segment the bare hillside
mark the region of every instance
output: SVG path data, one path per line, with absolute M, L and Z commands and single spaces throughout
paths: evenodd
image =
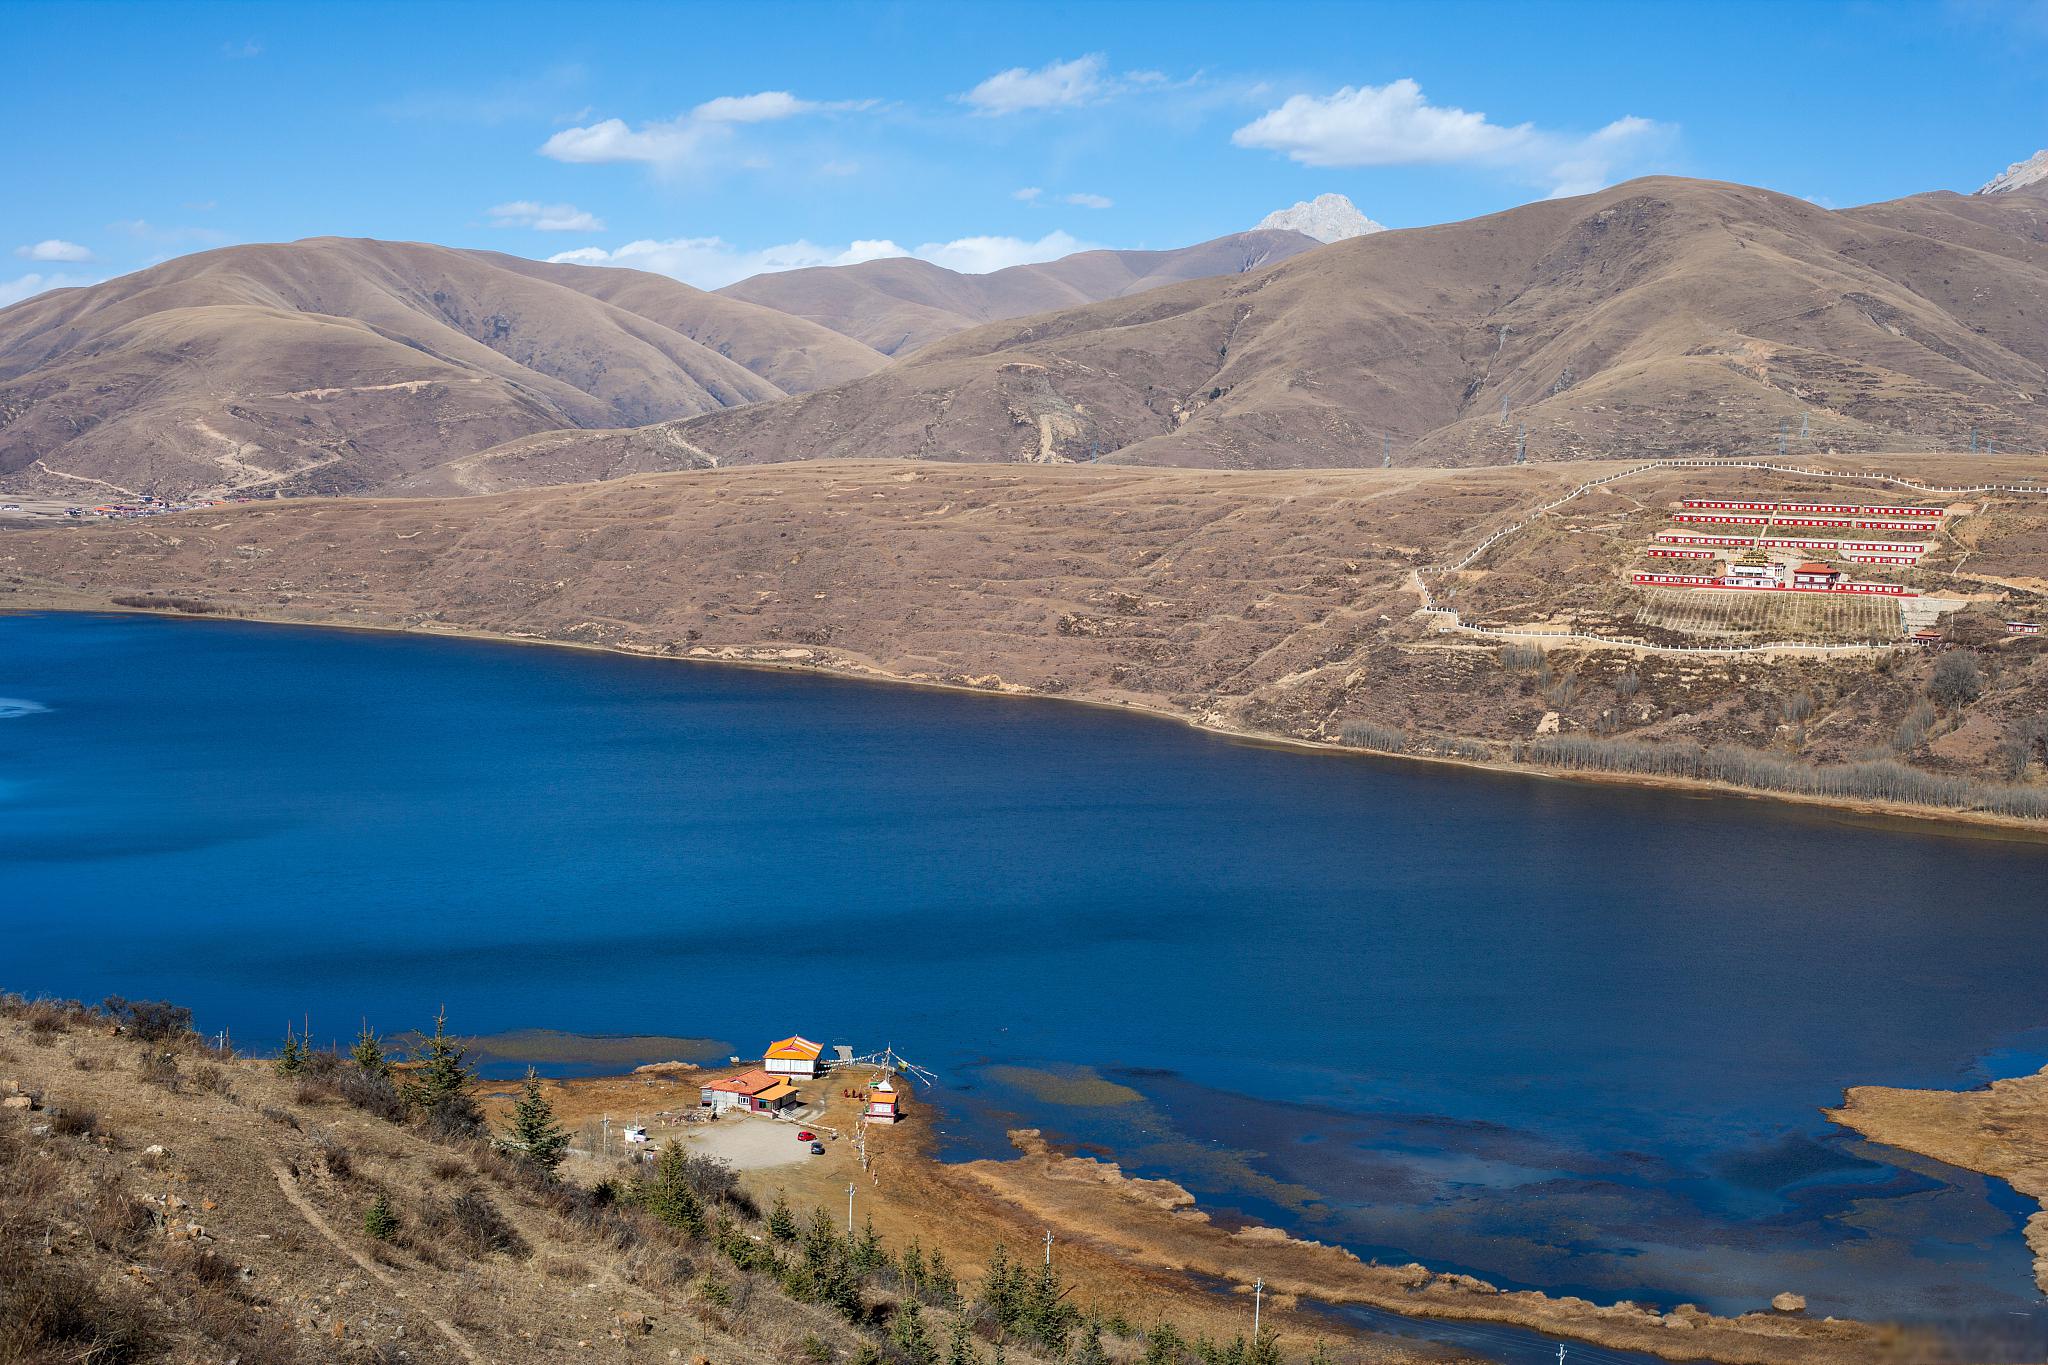
M 1423 611 L 1422 576 L 1607 469 L 1599 466 L 1242 472 L 834 461 L 635 477 L 481 497 L 265 503 L 121 523 L 0 531 L 0 608 L 123 606 L 318 623 L 482 633 L 1133 705 L 1223 730 L 1502 761 L 1591 760 L 1527 748 L 1536 739 L 1626 741 L 1803 770 L 1885 759 L 1884 782 L 1951 783 L 1922 802 L 2004 811 L 2048 810 L 2047 636 L 2007 636 L 2003 619 L 2048 620 L 2048 496 L 1957 498 L 1918 568 L 1883 571 L 1943 606 L 1957 651 L 1904 651 L 1901 615 L 1810 620 L 1706 613 L 1724 594 L 1671 595 L 1630 581 L 1680 497 L 1762 494 L 1809 502 L 1882 494 L 1880 486 L 1744 470 L 1653 470 L 1602 486 L 1541 516 L 1460 573 L 1429 575 L 1430 592 L 1475 627 L 1549 632 L 1516 640 L 1454 632 Z M 1887 456 L 1883 466 L 1931 481 L 2023 477 L 2023 460 Z M 1847 653 L 1643 654 L 1636 644 L 1725 646 L 1789 640 L 1856 645 Z M 1929 692 L 1941 666 L 1969 669 L 1968 687 Z
M 1842 213 L 1741 185 L 1658 178 L 1445 226 L 1386 232 L 1334 244 L 1249 274 L 1204 280 L 960 333 L 860 381 L 750 410 L 711 414 L 680 425 L 687 447 L 722 464 L 846 456 L 992 461 L 1083 461 L 1251 468 L 1508 463 L 1520 446 L 1532 460 L 1775 450 L 1781 431 L 1792 453 L 1965 446 L 1972 437 L 2012 452 L 2048 445 L 2048 243 L 2041 197 L 1929 195 Z
M 1292 230 L 1257 229 L 1178 249 L 1081 252 L 1050 262 L 1021 265 L 981 275 L 968 275 L 910 257 L 758 275 L 723 288 L 721 294 L 769 306 L 846 334 L 885 354 L 901 358 L 941 338 L 985 323 L 1122 297 L 1189 280 L 1241 274 L 1316 248 L 1317 240 Z
M 295 244 L 235 247 L 186 257 L 91 288 L 55 291 L 0 311 L 0 488 L 97 501 L 129 491 L 178 495 L 206 489 L 306 492 L 354 491 L 537 430 L 636 425 L 770 399 L 859 375 L 884 361 L 841 336 L 794 318 L 635 272 L 549 266 L 420 244 L 315 238 Z

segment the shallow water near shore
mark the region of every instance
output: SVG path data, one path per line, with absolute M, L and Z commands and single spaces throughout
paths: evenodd
M 794 1030 L 868 1051 L 888 1043 L 943 1075 L 948 1156 L 1002 1155 L 1004 1127 L 1024 1123 L 1190 1189 L 1203 1203 L 1379 1257 L 1471 1272 L 1505 1285 L 1742 1312 L 1789 1288 L 1823 1313 L 1936 1324 L 1988 1350 L 2048 1352 L 2048 1331 L 2018 1229 L 2029 1207 L 1999 1183 L 1860 1141 L 1819 1116 L 1852 1083 L 1963 1087 L 2048 1060 L 2048 846 L 1883 827 L 1807 807 L 1286 752 L 1104 710 L 475 642 L 128 617 L 0 615 L 0 697 L 27 704 L 0 726 L 0 987 L 41 994 L 171 997 L 258 1048 L 309 1012 L 317 1038 L 424 1027 L 444 1002 L 455 1027 L 724 1038 L 747 1050 Z

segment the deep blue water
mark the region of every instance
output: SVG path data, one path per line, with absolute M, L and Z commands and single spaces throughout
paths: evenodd
M 465 1032 L 528 1026 L 717 1037 L 746 1052 L 787 1031 L 901 1051 L 942 1073 L 951 1151 L 990 1151 L 1019 1119 L 1188 1186 L 1206 1203 L 1378 1255 L 1479 1273 L 1502 1283 L 1743 1311 L 1794 1288 L 1820 1312 L 1912 1320 L 2048 1346 L 2018 1227 L 2028 1207 L 2001 1184 L 1860 1142 L 1819 1115 L 1851 1083 L 1962 1086 L 2048 1063 L 2048 846 L 1919 832 L 1795 807 L 1281 752 L 1107 711 L 542 649 L 221 623 L 35 615 L 0 620 L 0 985 L 34 994 L 169 996 L 249 1043 L 309 1013 L 319 1037 L 423 1026 L 442 1002 Z

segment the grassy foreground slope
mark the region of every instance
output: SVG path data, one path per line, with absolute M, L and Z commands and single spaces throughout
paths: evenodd
M 724 1365 L 982 1365 L 998 1355 L 1019 1365 L 1146 1360 L 1151 1365 L 1281 1365 L 1306 1353 L 1268 1339 L 1210 1342 L 1169 1322 L 1179 1301 L 1162 1295 L 1143 1316 L 1095 1310 L 1097 1288 L 1022 1260 L 968 1279 L 908 1246 L 841 1231 L 824 1211 L 760 1206 L 722 1163 L 698 1157 L 631 1171 L 544 1173 L 452 1105 L 423 1108 L 405 1099 L 412 1077 L 392 1082 L 332 1054 L 310 1053 L 289 1076 L 272 1061 L 222 1054 L 185 1028 L 190 1016 L 157 1004 L 123 1012 L 0 995 L 0 1363 L 15 1365 L 118 1365 L 147 1361 L 301 1365 L 329 1362 L 550 1362 L 579 1357 Z M 1319 1360 L 1380 1362 L 1423 1358 L 1400 1345 L 1360 1338 Z
M 2047 755 L 2048 637 L 2007 638 L 1999 621 L 2048 604 L 2048 499 L 1966 499 L 1914 585 L 1960 609 L 1943 618 L 1965 647 L 1942 656 L 1893 648 L 1834 654 L 1681 654 L 1567 641 L 1542 649 L 1443 630 L 1421 607 L 1420 576 L 1609 466 L 1273 472 L 964 466 L 866 461 L 659 475 L 474 498 L 267 503 L 127 523 L 0 532 L 0 606 L 126 607 L 287 621 L 474 633 L 598 646 L 668 657 L 745 661 L 1143 707 L 1228 732 L 1545 763 L 1536 741 L 1633 742 L 1737 752 L 1806 767 L 1878 762 L 1944 782 L 2017 787 L 2039 800 Z M 1625 581 L 1659 508 L 1701 489 L 1813 498 L 1846 485 L 1754 470 L 1660 470 L 1598 489 L 1537 523 L 1434 591 L 1479 625 L 1651 634 L 1661 643 L 1729 644 L 1727 629 L 1694 640 L 1666 601 Z M 1935 480 L 2023 477 L 2028 461 L 1890 456 L 1869 462 Z M 1938 669 L 1971 672 L 1965 686 L 1937 686 Z M 1824 795 L 1886 797 L 1897 785 Z M 1582 752 L 1555 765 L 1599 768 Z

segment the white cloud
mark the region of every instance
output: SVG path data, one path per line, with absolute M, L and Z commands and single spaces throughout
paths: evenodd
M 667 275 L 700 288 L 715 289 L 755 274 L 819 266 L 848 265 L 868 260 L 912 254 L 888 240 L 858 240 L 844 247 L 825 246 L 801 240 L 748 252 L 716 237 L 632 241 L 610 251 L 592 246 L 549 256 L 551 262 L 634 268 Z
M 957 239 L 951 242 L 922 244 L 912 253 L 919 258 L 966 274 L 983 274 L 1017 265 L 1047 261 L 1084 250 L 1095 249 L 1093 244 L 1082 241 L 1063 231 L 1055 230 L 1034 241 L 1005 236 L 980 236 Z
M 562 162 L 593 164 L 629 162 L 671 166 L 692 160 L 713 146 L 731 138 L 733 126 L 772 122 L 808 114 L 857 111 L 874 107 L 871 100 L 822 102 L 799 99 L 788 92 L 761 92 L 752 95 L 716 97 L 671 120 L 647 122 L 635 128 L 617 118 L 566 128 L 552 135 L 539 149 L 540 154 Z
M 1117 85 L 1105 74 L 1106 59 L 1102 54 L 1091 54 L 1068 61 L 1055 61 L 1034 70 L 1016 66 L 987 78 L 959 98 L 980 112 L 994 116 L 1034 110 L 1069 108 L 1090 104 L 1113 93 Z
M 1108 209 L 1113 207 L 1113 200 L 1108 197 L 1091 193 L 1071 193 L 1063 196 L 1063 202 L 1075 206 L 1093 209 Z
M 1040 187 L 1033 186 L 1016 189 L 1011 196 L 1017 200 L 1028 203 L 1034 203 L 1039 199 L 1043 192 Z
M 1667 149 L 1675 134 L 1674 128 L 1632 116 L 1619 119 L 1590 135 L 1578 137 L 1542 130 L 1529 123 L 1508 126 L 1494 123 L 1483 113 L 1430 103 L 1415 80 L 1400 79 L 1383 86 L 1345 86 L 1329 96 L 1295 95 L 1232 134 L 1234 145 L 1280 152 L 1300 164 L 1322 167 L 1449 164 L 1495 165 L 1552 186 L 1552 195 L 1588 192 L 1610 182 L 1618 170 Z
M 514 201 L 493 206 L 486 211 L 493 227 L 523 227 L 541 231 L 602 231 L 605 225 L 600 218 L 571 204 L 545 204 L 532 201 Z
M 0 309 L 52 289 L 83 286 L 98 282 L 93 277 L 60 273 L 53 274 L 29 273 L 10 280 L 0 280 Z
M 86 246 L 59 239 L 47 239 L 36 243 L 16 247 L 13 252 L 17 257 L 40 262 L 60 262 L 75 263 L 88 262 L 95 259 L 93 254 Z
M 754 250 L 743 250 L 717 237 L 633 241 L 611 250 L 591 246 L 549 256 L 550 262 L 634 268 L 668 275 L 700 288 L 715 289 L 756 274 L 822 266 L 840 266 L 890 257 L 917 257 L 959 272 L 980 274 L 1014 265 L 1051 260 L 1092 246 L 1063 231 L 1054 231 L 1032 242 L 1007 236 L 981 236 L 923 244 L 909 250 L 888 239 L 857 240 L 845 246 L 823 245 L 801 240 Z

